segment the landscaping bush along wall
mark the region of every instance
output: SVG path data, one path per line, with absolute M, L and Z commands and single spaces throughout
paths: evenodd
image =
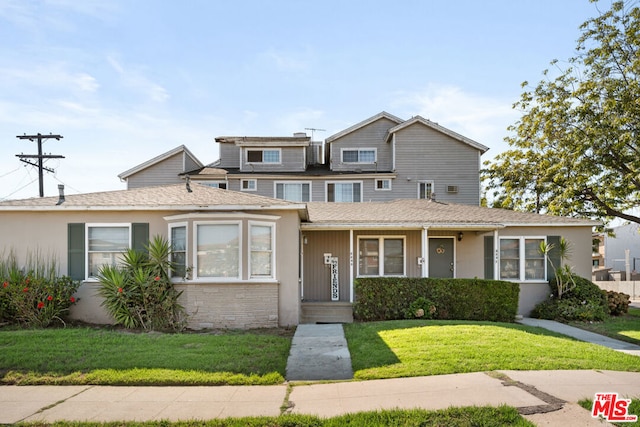
M 431 317 L 437 319 L 464 320 L 479 320 L 513 322 L 518 309 L 519 287 L 517 283 L 493 280 L 471 279 L 402 278 L 360 278 L 355 281 L 356 300 L 354 304 L 354 316 L 356 320 L 365 321 L 404 319 L 413 303 L 420 298 L 431 301 L 435 306 L 435 312 Z

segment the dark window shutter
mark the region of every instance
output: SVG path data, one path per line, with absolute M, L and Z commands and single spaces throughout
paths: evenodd
M 67 261 L 68 265 L 68 275 L 74 280 L 83 280 L 86 278 L 85 271 L 86 252 L 85 251 L 85 223 L 68 223 L 68 257 Z
M 561 263 L 560 252 L 560 244 L 561 236 L 547 236 L 547 245 L 553 245 L 553 248 L 549 251 L 547 263 L 547 280 L 551 280 L 555 278 L 555 274 L 550 262 L 554 264 L 552 265 L 557 269 L 559 268 Z
M 139 251 L 147 252 L 147 249 L 145 247 L 149 242 L 149 223 L 132 223 L 132 249 Z
M 484 236 L 484 278 L 492 280 L 494 279 L 494 236 Z

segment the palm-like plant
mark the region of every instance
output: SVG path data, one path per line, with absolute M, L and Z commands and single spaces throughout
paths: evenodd
M 151 242 L 145 246 L 146 252 L 129 249 L 122 254 L 122 262 L 121 266 L 104 265 L 100 270 L 98 277 L 101 284 L 99 292 L 104 299 L 103 304 L 114 318 L 117 324 L 121 324 L 127 328 L 142 328 L 146 330 L 182 330 L 185 326 L 185 313 L 183 308 L 178 302 L 181 293 L 176 290 L 171 281 L 170 274 L 172 267 L 170 260 L 170 246 L 167 240 L 160 236 L 155 236 Z

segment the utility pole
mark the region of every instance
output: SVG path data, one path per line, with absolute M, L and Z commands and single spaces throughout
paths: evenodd
M 44 197 L 43 171 L 54 172 L 54 170 L 43 165 L 43 159 L 62 158 L 65 156 L 48 154 L 43 154 L 42 148 L 43 140 L 50 139 L 60 140 L 64 136 L 51 134 L 47 135 L 43 135 L 39 133 L 35 135 L 27 135 L 17 136 L 18 139 L 27 139 L 31 141 L 37 141 L 38 147 L 38 154 L 36 155 L 17 154 L 16 157 L 19 157 L 22 162 L 38 168 L 39 176 L 39 193 L 40 197 Z M 36 163 L 28 159 L 37 159 L 37 163 Z

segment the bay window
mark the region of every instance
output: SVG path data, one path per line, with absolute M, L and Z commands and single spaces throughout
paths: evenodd
M 186 267 L 187 263 L 186 258 L 186 247 L 187 237 L 186 224 L 176 224 L 170 226 L 170 234 L 171 256 L 172 269 L 171 274 L 172 277 L 186 277 Z
M 240 223 L 196 223 L 196 273 L 198 278 L 240 278 L 240 260 L 240 246 L 241 236 Z
M 250 249 L 250 256 L 249 261 L 251 278 L 270 278 L 274 277 L 273 271 L 274 261 L 273 251 L 274 239 L 274 224 L 250 223 L 249 226 L 250 241 L 249 245 Z

